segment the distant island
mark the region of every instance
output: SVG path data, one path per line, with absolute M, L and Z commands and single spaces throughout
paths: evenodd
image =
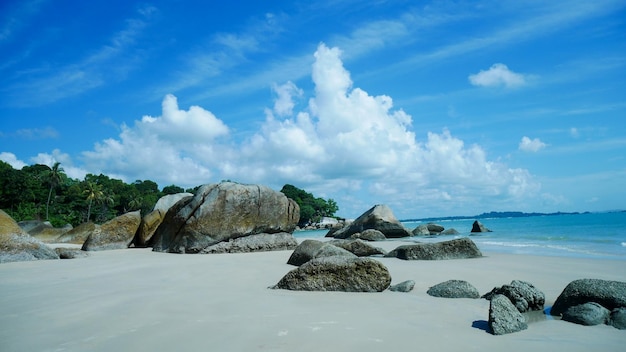
M 543 213 L 534 212 L 530 213 L 520 212 L 497 212 L 491 211 L 493 212 L 483 213 L 479 215 L 471 216 L 459 216 L 437 217 L 422 218 L 399 220 L 402 222 L 414 222 L 450 220 L 466 220 L 477 219 L 500 218 L 511 218 L 524 217 L 545 216 L 570 215 L 590 214 L 591 212 L 588 211 L 584 212 L 565 212 Z M 616 212 L 622 212 L 625 210 L 613 211 Z

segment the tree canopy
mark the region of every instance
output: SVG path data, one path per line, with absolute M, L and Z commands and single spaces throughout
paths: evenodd
M 337 203 L 332 199 L 326 200 L 322 198 L 317 198 L 310 193 L 304 190 L 289 184 L 287 184 L 282 187 L 281 192 L 289 198 L 293 199 L 300 207 L 300 220 L 299 225 L 303 226 L 307 224 L 320 221 L 322 217 L 333 217 L 338 210 Z

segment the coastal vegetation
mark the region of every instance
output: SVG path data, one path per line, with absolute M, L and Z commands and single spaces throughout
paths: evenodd
M 19 170 L 14 168 L 6 162 L 0 161 L 0 208 L 17 221 L 30 220 L 48 220 L 55 228 L 69 224 L 75 226 L 88 221 L 103 223 L 127 212 L 139 210 L 143 216 L 151 211 L 158 199 L 165 195 L 186 192 L 195 193 L 199 186 L 186 189 L 172 184 L 159 189 L 158 184 L 151 180 L 137 180 L 129 184 L 103 174 L 87 174 L 82 181 L 68 177 L 60 163 L 56 162 L 52 167 L 40 164 L 26 166 Z M 286 184 L 281 192 L 298 203 L 301 210 L 301 222 L 306 223 L 316 221 L 325 216 L 333 216 L 338 209 L 336 202 L 331 199 L 325 200 L 294 186 Z

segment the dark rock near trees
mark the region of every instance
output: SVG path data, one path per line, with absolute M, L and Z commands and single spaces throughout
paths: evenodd
M 397 284 L 389 286 L 389 290 L 391 291 L 398 292 L 408 292 L 412 291 L 415 285 L 415 281 L 411 280 L 407 280 Z
M 480 222 L 477 220 L 473 223 L 471 232 L 473 233 L 486 232 L 493 232 L 485 226 Z
M 201 186 L 193 197 L 179 201 L 167 212 L 163 221 L 156 231 L 150 242 L 153 246 L 154 251 L 177 253 L 202 253 L 205 248 L 233 239 L 262 233 L 271 234 L 286 232 L 291 233 L 295 228 L 299 219 L 299 208 L 296 202 L 288 198 L 282 193 L 260 185 L 246 185 L 229 182 Z
M 381 292 L 388 288 L 391 282 L 391 277 L 387 268 L 380 262 L 370 258 L 332 256 L 313 259 L 286 274 L 273 288 L 306 291 L 333 291 L 356 292 Z
M 82 250 L 89 251 L 120 249 L 128 248 L 139 226 L 141 219 L 139 210 L 124 214 L 108 221 L 97 228 L 92 232 L 82 246 Z
M 598 303 L 593 302 L 589 302 L 579 305 L 570 307 L 562 314 L 562 320 L 582 325 L 590 326 L 595 325 L 604 324 L 608 322 L 610 314 L 610 311 Z
M 367 229 L 362 232 L 354 234 L 350 236 L 350 239 L 359 239 L 367 241 L 382 241 L 386 240 L 386 239 L 385 235 L 381 232 L 377 230 L 373 229 Z
M 618 329 L 622 330 L 626 330 L 626 308 L 615 308 L 611 313 L 608 324 Z
M 449 280 L 444 282 L 443 282 L 429 288 L 427 292 L 430 296 L 446 298 L 471 298 L 475 299 L 480 297 L 478 290 L 472 285 L 468 282 L 463 280 Z
M 332 237 L 339 239 L 345 239 L 356 233 L 362 232 L 369 229 L 374 229 L 380 231 L 387 238 L 397 238 L 410 236 L 411 234 L 397 219 L 389 207 L 385 205 L 376 205 L 360 216 L 349 225 L 336 231 L 331 230 L 327 235 L 328 238 L 332 233 Z
M 238 253 L 259 252 L 268 251 L 291 250 L 295 248 L 298 244 L 292 234 L 284 232 L 272 234 L 263 233 L 237 238 L 226 241 L 220 242 L 214 245 L 202 249 L 200 253 L 204 254 L 223 253 Z
M 446 229 L 439 234 L 441 235 L 458 235 L 459 233 L 456 229 L 452 228 L 448 228 L 450 229 Z
M 288 260 L 287 264 L 299 266 L 313 259 L 322 257 L 337 256 L 356 257 L 354 254 L 342 248 L 340 248 L 331 244 L 309 239 L 310 240 L 305 240 L 296 247 Z
M 412 235 L 415 236 L 426 236 L 430 235 L 430 232 L 427 225 L 425 224 L 421 224 L 416 227 L 416 228 L 412 230 Z
M 194 195 L 190 193 L 180 193 L 176 194 L 172 194 L 166 195 L 160 198 L 155 205 L 152 211 L 143 217 L 142 218 L 137 232 L 132 242 L 135 247 L 146 247 L 156 230 L 163 220 L 167 211 L 179 201 L 183 199 L 189 199 Z
M 363 257 L 375 255 L 384 255 L 388 253 L 381 248 L 375 247 L 359 239 L 354 240 L 333 240 L 328 243 L 333 245 L 344 249 L 354 254 L 359 257 Z
M 438 224 L 432 223 L 430 223 L 426 225 L 430 233 L 440 233 L 446 229 L 442 226 Z
M 73 248 L 57 247 L 58 248 L 54 248 L 55 252 L 58 254 L 60 259 L 72 259 L 88 257 L 89 255 L 88 253 L 77 248 Z
M 617 308 L 626 307 L 626 282 L 595 279 L 581 279 L 570 282 L 559 296 L 552 307 L 550 314 L 555 315 L 561 315 L 570 307 L 590 302 L 595 302 L 610 310 Z
M 34 238 L 21 229 L 14 219 L 0 209 L 0 263 L 22 261 L 26 261 L 46 259 L 60 259 L 55 251 L 40 241 Z
M 99 226 L 91 222 L 83 223 L 60 236 L 54 241 L 57 243 L 63 243 L 82 244 L 86 241 L 90 234 L 94 232 Z
M 457 259 L 475 258 L 482 257 L 482 253 L 471 239 L 467 238 L 461 238 L 448 241 L 444 241 L 435 243 L 419 243 L 411 245 L 404 245 L 397 248 L 387 254 L 386 257 L 395 257 L 406 260 L 434 260 Z
M 523 313 L 531 310 L 535 311 L 539 310 L 543 310 L 545 302 L 545 294 L 530 283 L 519 280 L 513 280 L 510 285 L 504 285 L 501 287 L 495 288 L 481 297 L 490 300 L 495 295 L 503 295 L 507 297 L 521 313 Z
M 524 330 L 528 328 L 525 318 L 511 302 L 506 296 L 497 294 L 492 297 L 490 304 L 488 324 L 492 334 L 497 335 L 502 335 L 516 332 Z

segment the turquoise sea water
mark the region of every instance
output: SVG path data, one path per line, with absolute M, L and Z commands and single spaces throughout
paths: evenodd
M 593 213 L 507 218 L 479 219 L 484 225 L 494 232 L 474 234 L 470 233 L 474 219 L 466 220 L 454 220 L 432 221 L 448 228 L 454 228 L 461 234 L 457 235 L 432 237 L 410 237 L 402 240 L 426 242 L 434 242 L 467 236 L 471 238 L 483 252 L 492 252 L 555 256 L 581 257 L 626 260 L 626 212 L 614 212 L 610 213 Z M 296 231 L 293 236 L 300 237 L 323 237 L 328 231 Z M 422 222 L 402 222 L 411 231 Z

